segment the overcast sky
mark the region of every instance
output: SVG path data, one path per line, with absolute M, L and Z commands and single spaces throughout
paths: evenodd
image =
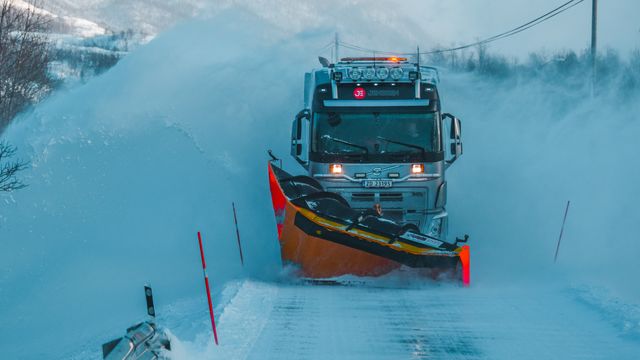
M 414 49 L 416 45 L 426 48 L 466 44 L 498 34 L 524 24 L 565 3 L 567 0 L 343 0 L 304 1 L 294 0 L 216 0 L 217 4 L 226 1 L 243 6 L 264 17 L 271 19 L 273 23 L 289 30 L 300 31 L 317 26 L 338 30 L 343 40 L 369 48 L 394 51 L 406 51 Z M 581 51 L 590 46 L 591 32 L 591 12 L 592 0 L 585 0 L 572 8 L 540 24 L 514 36 L 490 44 L 490 50 L 510 56 L 525 57 L 531 52 L 545 50 L 549 52 L 566 49 Z M 601 51 L 611 47 L 624 56 L 640 46 L 640 0 L 599 0 L 598 25 L 598 47 Z
M 218 11 L 231 7 L 245 8 L 289 32 L 303 32 L 316 28 L 324 28 L 330 33 L 337 30 L 345 40 L 363 46 L 385 50 L 408 51 L 419 45 L 424 48 L 465 44 L 506 31 L 525 23 L 566 2 L 568 0 L 45 0 L 46 4 L 57 12 L 68 13 L 90 19 L 117 29 L 141 28 L 161 31 L 176 21 L 199 15 L 215 15 Z M 589 46 L 591 27 L 591 0 L 585 0 L 580 4 L 548 21 L 512 37 L 492 43 L 490 50 L 513 56 L 525 56 L 532 51 L 565 49 L 582 50 Z M 625 56 L 633 49 L 640 49 L 640 0 L 599 0 L 599 49 L 614 48 Z
M 447 45 L 453 42 L 465 43 L 497 34 L 525 23 L 566 2 L 562 0 L 428 0 L 408 5 L 406 11 L 415 18 L 417 14 L 429 14 L 427 18 L 431 24 L 424 24 L 425 30 L 442 38 L 442 44 Z M 586 1 L 557 16 L 539 25 L 512 37 L 494 42 L 490 47 L 510 55 L 525 55 L 532 50 L 546 49 L 551 50 L 566 48 L 578 50 L 589 46 L 591 33 L 591 0 Z M 598 44 L 600 49 L 611 47 L 625 54 L 634 49 L 640 49 L 640 0 L 600 0 L 598 15 Z

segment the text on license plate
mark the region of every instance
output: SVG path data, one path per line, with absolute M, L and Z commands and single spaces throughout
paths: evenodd
M 362 181 L 362 187 L 367 188 L 390 188 L 393 186 L 393 182 L 390 180 L 366 180 Z

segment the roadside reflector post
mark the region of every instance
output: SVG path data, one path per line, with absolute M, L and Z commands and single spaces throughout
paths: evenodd
M 155 310 L 153 298 L 153 293 L 151 288 L 148 284 L 144 286 L 145 291 L 145 295 L 148 315 L 153 319 L 151 320 L 155 320 Z
M 199 231 L 197 234 L 198 236 L 199 246 L 201 257 L 203 272 L 205 283 L 206 291 L 208 300 L 208 304 L 215 343 L 218 346 L 218 339 L 213 309 L 209 283 L 206 269 L 206 265 L 204 253 L 202 239 L 201 234 Z
M 241 263 L 242 266 L 244 266 L 243 253 L 241 243 L 237 218 L 236 208 L 234 202 L 232 202 L 233 211 L 235 227 L 236 230 L 237 240 L 239 252 Z
M 561 229 L 558 241 L 554 258 L 554 264 L 555 262 L 556 264 L 559 251 L 561 240 L 562 238 L 565 225 L 570 204 L 570 201 L 567 201 L 567 203 L 561 228 Z

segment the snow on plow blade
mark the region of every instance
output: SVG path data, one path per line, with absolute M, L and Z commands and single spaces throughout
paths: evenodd
M 385 274 L 404 265 L 414 268 L 427 270 L 426 273 L 445 271 L 452 271 L 465 285 L 469 285 L 469 247 L 454 245 L 420 233 L 416 226 L 397 223 L 366 211 L 362 212 L 352 209 L 344 198 L 335 193 L 325 191 L 315 179 L 307 176 L 292 176 L 270 161 L 269 166 L 269 179 L 283 261 L 299 265 L 302 276 L 313 278 L 325 278 L 351 274 L 361 276 L 377 276 Z

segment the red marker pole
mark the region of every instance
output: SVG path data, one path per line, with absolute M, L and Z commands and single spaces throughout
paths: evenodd
M 236 203 L 232 202 L 233 212 L 237 238 L 238 245 L 240 257 L 241 262 L 242 266 L 244 265 L 242 248 L 241 243 L 239 231 L 237 218 L 235 204 Z
M 210 293 L 210 288 L 206 268 L 206 264 L 205 260 L 203 247 L 201 234 L 202 233 L 198 232 L 198 238 L 201 257 L 202 263 L 203 273 L 205 281 L 207 297 L 208 297 L 208 303 L 213 332 L 214 336 L 215 344 L 218 345 L 218 340 L 214 314 L 212 305 L 212 301 Z

